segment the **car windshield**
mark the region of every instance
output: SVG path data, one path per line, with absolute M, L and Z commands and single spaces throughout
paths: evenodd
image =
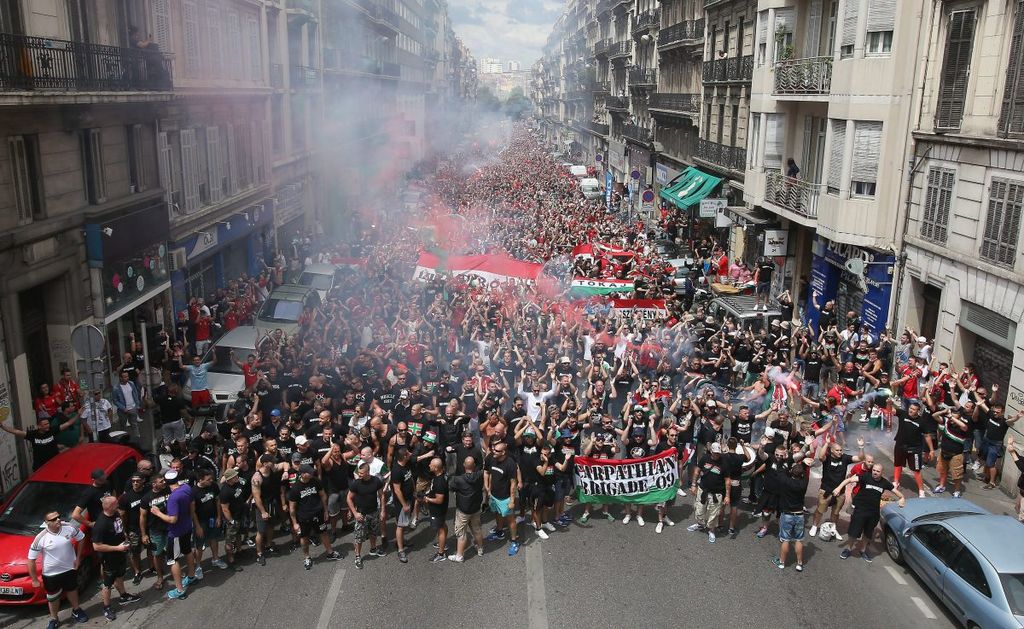
M 259 319 L 274 322 L 293 323 L 298 321 L 302 312 L 302 302 L 294 300 L 283 300 L 270 298 L 265 303 L 260 312 Z
M 1011 612 L 1015 615 L 1020 616 L 1024 616 L 1024 574 L 1020 573 L 1002 573 L 999 575 Z
M 237 366 L 231 356 L 233 350 L 235 354 L 235 360 L 244 361 L 252 350 L 222 346 L 215 346 L 204 359 L 204 362 L 213 362 L 207 371 L 218 373 L 242 374 L 242 370 Z
M 0 531 L 17 534 L 34 534 L 40 530 L 46 513 L 56 510 L 64 520 L 69 520 L 73 509 L 82 501 L 91 486 L 65 483 L 30 481 L 17 494 L 0 516 Z
M 303 272 L 300 277 L 298 282 L 300 285 L 312 287 L 317 290 L 325 291 L 330 290 L 332 277 L 328 275 L 316 273 Z

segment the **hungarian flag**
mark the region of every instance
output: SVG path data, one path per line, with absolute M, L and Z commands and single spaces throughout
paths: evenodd
M 634 291 L 634 283 L 630 280 L 606 279 L 576 278 L 572 281 L 571 288 L 571 293 L 575 296 L 583 296 L 606 295 L 615 293 L 630 292 Z
M 487 286 L 497 286 L 511 280 L 518 283 L 535 284 L 542 267 L 541 264 L 520 261 L 500 254 L 464 256 L 448 256 L 446 260 L 432 253 L 423 251 L 420 255 L 414 274 L 414 279 L 420 281 L 430 281 L 440 272 L 446 272 L 454 276 L 460 276 L 467 280 L 475 279 Z
M 614 460 L 575 457 L 575 473 L 579 503 L 606 503 L 655 504 L 669 501 L 674 497 L 679 486 L 679 479 L 676 448 L 672 448 L 656 455 L 640 458 Z

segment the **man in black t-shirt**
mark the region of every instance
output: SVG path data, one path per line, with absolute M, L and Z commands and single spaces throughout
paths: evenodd
M 808 483 L 807 465 L 802 462 L 793 464 L 785 477 L 779 479 L 779 493 L 780 521 L 779 538 L 781 543 L 779 557 L 773 561 L 779 569 L 784 569 L 791 543 L 795 546 L 796 562 L 796 572 L 803 572 L 803 555 L 804 521 L 803 505 Z M 811 458 L 804 460 L 810 462 Z
M 519 547 L 516 519 L 513 515 L 520 484 L 519 469 L 516 463 L 508 455 L 508 443 L 500 442 L 491 446 L 490 453 L 484 463 L 484 478 L 485 494 L 490 496 L 489 501 L 490 508 L 495 515 L 495 527 L 487 537 L 487 541 L 497 541 L 505 539 L 505 526 L 510 529 L 510 544 L 508 553 L 511 557 L 518 553 Z
M 924 487 L 921 471 L 923 464 L 933 458 L 935 450 L 931 436 L 925 433 L 921 411 L 921 404 L 914 400 L 908 406 L 906 411 L 900 410 L 895 411 L 899 421 L 895 438 L 894 455 L 894 475 L 893 484 L 899 486 L 903 466 L 907 466 L 913 473 L 920 497 L 924 498 Z M 922 453 L 922 445 L 927 445 L 928 452 Z
M 116 495 L 107 480 L 104 470 L 97 468 L 92 471 L 90 488 L 72 512 L 71 518 L 90 529 L 102 510 L 102 498 Z M 83 514 L 88 513 L 88 518 Z
M 118 510 L 123 520 L 126 537 L 129 543 L 130 549 L 127 555 L 133 571 L 133 584 L 138 585 L 142 580 L 140 564 L 140 558 L 142 545 L 141 541 L 140 520 L 139 513 L 146 491 L 145 480 L 141 474 L 135 473 L 131 477 L 128 485 L 118 499 Z
M 219 556 L 219 540 L 223 539 L 222 519 L 218 505 L 220 489 L 216 481 L 215 470 L 208 468 L 201 468 L 197 473 L 193 495 L 197 520 L 198 520 L 204 535 L 198 535 L 198 530 L 194 537 L 194 544 L 196 551 L 196 563 L 200 566 L 205 549 L 209 546 L 212 554 L 212 565 L 218 568 L 227 569 L 227 565 Z M 241 569 L 235 566 L 236 571 Z
M 861 558 L 869 562 L 873 560 L 867 549 L 880 519 L 880 501 L 887 491 L 898 497 L 900 509 L 905 506 L 906 500 L 902 493 L 889 481 L 882 476 L 883 468 L 881 464 L 875 463 L 869 471 L 857 476 L 852 476 L 843 481 L 832 493 L 837 497 L 850 484 L 858 484 L 858 490 L 852 502 L 854 508 L 848 532 L 848 547 L 841 552 L 841 559 L 848 559 L 859 545 Z
M 457 550 L 455 555 L 449 555 L 448 559 L 457 563 L 462 563 L 469 541 L 469 533 L 473 534 L 477 549 L 478 556 L 483 556 L 484 540 L 480 520 L 480 515 L 484 494 L 483 472 L 478 469 L 476 461 L 472 456 L 468 456 L 460 463 L 463 469 L 463 473 L 453 478 L 450 485 L 455 494 L 456 502 L 456 512 L 454 532 L 457 539 Z
M 432 476 L 425 498 L 429 510 L 431 528 L 436 531 L 436 541 L 438 552 L 430 561 L 435 563 L 442 562 L 447 560 L 446 550 L 447 534 L 446 514 L 449 502 L 449 490 L 442 459 L 436 457 L 430 460 L 429 468 Z
M 729 475 L 731 471 L 722 455 L 722 445 L 714 441 L 697 464 L 697 473 L 692 484 L 691 490 L 695 495 L 695 514 L 696 522 L 688 527 L 689 531 L 707 531 L 709 543 L 716 543 L 716 538 L 714 530 L 723 504 L 729 505 L 731 501 L 726 489 L 730 483 Z
M 72 425 L 77 419 L 77 415 L 56 427 L 49 418 L 38 418 L 36 426 L 25 430 L 15 429 L 0 422 L 0 429 L 15 436 L 23 438 L 30 443 L 31 447 L 33 464 L 33 471 L 35 471 L 59 453 L 60 447 L 57 438 L 57 432 L 64 430 Z M 54 417 L 64 417 L 59 413 Z
M 371 546 L 371 556 L 382 556 L 384 550 L 377 548 L 377 540 L 381 533 L 381 513 L 385 507 L 384 490 L 384 481 L 370 473 L 370 464 L 361 460 L 357 465 L 357 477 L 349 484 L 348 502 L 350 511 L 355 521 L 354 539 L 355 555 L 355 564 L 358 569 L 362 569 L 363 563 L 361 551 L 363 542 L 369 539 Z
M 773 273 L 775 268 L 774 264 L 769 258 L 765 257 L 758 262 L 756 267 L 754 276 L 755 290 L 755 303 L 754 310 L 763 305 L 764 310 L 767 311 Z
M 299 469 L 299 476 L 288 492 L 287 499 L 293 530 L 299 537 L 303 554 L 303 565 L 306 570 L 311 570 L 312 562 L 309 553 L 310 537 L 314 534 L 318 535 L 325 549 L 325 557 L 330 560 L 337 560 L 341 558 L 340 554 L 332 549 L 330 537 L 327 532 L 328 512 L 326 495 L 319 481 L 313 477 L 316 471 L 311 465 L 302 465 Z M 266 470 L 274 464 L 268 463 Z
M 845 503 L 845 493 L 834 497 L 831 492 L 846 479 L 848 465 L 864 460 L 864 447 L 865 443 L 863 437 L 858 437 L 857 442 L 859 450 L 859 454 L 855 456 L 844 453 L 841 445 L 836 442 L 822 445 L 818 452 L 816 458 L 822 463 L 822 476 L 821 483 L 818 493 L 817 505 L 809 535 L 811 538 L 816 535 L 825 512 L 831 506 L 830 520 L 834 525 L 838 525 L 838 517 Z M 837 541 L 843 541 L 839 537 Z
M 391 478 L 392 490 L 397 509 L 396 522 L 396 542 L 398 550 L 398 558 L 401 563 L 407 563 L 408 559 L 405 547 L 405 530 L 411 528 L 413 507 L 415 502 L 415 493 L 416 477 L 411 454 L 407 446 L 397 446 L 395 454 L 395 464 L 391 471 Z
M 115 587 L 120 595 L 119 602 L 123 605 L 140 601 L 140 597 L 126 592 L 123 579 L 127 568 L 126 554 L 130 548 L 125 532 L 124 522 L 118 511 L 118 500 L 112 496 L 105 496 L 100 501 L 100 507 L 92 526 L 91 533 L 93 548 L 100 556 L 103 573 L 101 592 L 104 616 L 111 621 L 116 620 L 116 615 L 111 606 L 110 587 Z

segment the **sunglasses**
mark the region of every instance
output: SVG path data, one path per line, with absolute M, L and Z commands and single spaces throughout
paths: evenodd
M 59 522 L 60 520 L 60 516 L 53 518 L 48 518 L 44 521 L 49 522 Z

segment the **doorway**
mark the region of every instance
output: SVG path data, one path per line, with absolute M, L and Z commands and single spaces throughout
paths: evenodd
M 41 384 L 52 382 L 53 369 L 49 346 L 45 300 L 46 284 L 41 284 L 19 293 L 19 305 L 22 334 L 28 369 L 30 385 L 34 397 L 37 393 Z

